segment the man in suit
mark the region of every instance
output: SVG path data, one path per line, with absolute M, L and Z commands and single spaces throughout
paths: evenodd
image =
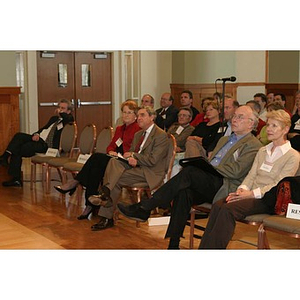
M 125 162 L 117 159 L 111 159 L 108 164 L 105 173 L 102 187 L 97 196 L 95 195 L 89 197 L 89 201 L 95 205 L 100 205 L 99 213 L 100 221 L 92 226 L 93 231 L 102 230 L 113 226 L 113 212 L 121 192 L 122 187 L 136 183 L 143 184 L 150 187 L 151 190 L 158 186 L 163 181 L 165 174 L 169 144 L 167 134 L 154 123 L 156 114 L 153 108 L 147 106 L 139 109 L 137 116 L 137 120 L 138 124 L 142 130 L 135 134 L 131 148 L 129 152 L 124 153 Z
M 178 110 L 173 104 L 174 99 L 170 93 L 166 93 L 162 94 L 160 102 L 161 108 L 157 109 L 156 112 L 157 116 L 155 121 L 156 125 L 167 132 L 170 127 L 173 123 L 177 122 L 178 118 L 177 116 L 178 114 Z
M 61 99 L 58 104 L 58 107 L 55 111 L 55 115 L 50 118 L 46 125 L 31 135 L 29 134 L 20 132 L 15 134 L 4 153 L 0 157 L 0 165 L 8 166 L 8 173 L 12 178 L 11 180 L 3 182 L 2 185 L 7 187 L 12 186 L 22 187 L 21 173 L 22 157 L 31 157 L 35 155 L 35 153 L 45 153 L 49 147 L 59 149 L 60 138 L 62 130 L 65 124 L 75 121 L 72 115 L 72 105 L 70 101 L 65 99 Z
M 217 200 L 227 196 L 229 192 L 235 191 L 249 171 L 258 150 L 262 145 L 252 134 L 251 132 L 258 122 L 258 115 L 248 106 L 241 106 L 236 111 L 232 120 L 232 127 L 233 133 L 230 137 L 224 136 L 220 139 L 210 158 L 210 162 L 222 176 L 218 176 L 195 166 L 189 166 L 185 167 L 175 176 L 154 193 L 151 199 L 144 199 L 140 203 L 127 206 L 121 203 L 117 204 L 121 213 L 129 218 L 141 221 L 145 221 L 149 218 L 151 210 L 157 207 L 167 208 L 173 200 L 172 205 L 170 222 L 167 230 L 166 237 L 170 237 L 169 249 L 179 249 L 179 242 L 184 230 L 185 225 L 192 205 L 207 202 L 212 203 L 215 199 Z

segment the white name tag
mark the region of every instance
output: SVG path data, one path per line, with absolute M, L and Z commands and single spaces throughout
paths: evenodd
M 87 160 L 88 160 L 91 155 L 89 154 L 80 154 L 78 157 L 77 162 L 83 164 L 85 164 Z
M 164 119 L 166 119 L 166 114 L 160 116 Z
M 300 205 L 298 204 L 289 203 L 288 206 L 286 217 L 289 218 L 296 219 L 300 220 Z
M 299 130 L 300 130 L 300 124 L 296 124 L 294 128 L 294 129 Z
M 122 145 L 123 141 L 120 137 L 115 143 L 117 146 L 118 147 Z
M 59 130 L 63 128 L 63 123 L 62 122 L 57 125 L 57 130 Z
M 267 171 L 265 172 L 270 172 L 272 170 L 273 166 L 273 165 L 267 163 L 263 163 L 260 168 L 262 170 Z
M 59 153 L 58 149 L 50 148 L 49 147 L 46 153 L 46 156 L 57 157 Z
M 176 132 L 179 136 L 184 129 L 182 126 L 179 126 L 176 131 Z

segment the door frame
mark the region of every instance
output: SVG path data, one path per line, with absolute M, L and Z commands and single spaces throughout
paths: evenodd
M 24 90 L 25 96 L 24 111 L 22 112 L 26 125 L 24 129 L 27 133 L 32 133 L 38 130 L 38 111 L 37 68 L 36 55 L 37 51 L 25 51 L 24 60 L 25 61 L 24 68 L 25 85 Z M 112 57 L 112 119 L 114 124 L 116 119 L 119 117 L 119 112 L 121 104 L 124 100 L 122 95 L 125 95 L 124 69 L 122 61 L 121 51 L 111 51 Z

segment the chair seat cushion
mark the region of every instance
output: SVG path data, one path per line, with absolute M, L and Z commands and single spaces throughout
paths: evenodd
M 250 215 L 245 218 L 244 220 L 248 222 L 253 222 L 262 223 L 265 218 L 270 217 L 270 215 L 268 214 L 253 214 L 255 215 Z
M 286 216 L 281 216 L 276 215 L 265 218 L 263 222 L 264 226 L 269 227 L 287 232 L 296 234 L 300 234 L 300 220 L 292 219 L 284 217 Z
M 130 186 L 126 186 L 126 188 L 143 188 L 147 189 L 148 188 L 149 190 L 149 185 L 148 187 L 147 183 L 135 183 Z
M 79 163 L 75 161 L 76 162 L 68 162 L 63 165 L 63 169 L 67 170 L 68 171 L 79 172 L 82 168 L 84 165 L 81 163 Z
M 53 156 L 49 156 L 43 155 L 45 156 L 40 155 L 36 155 L 32 157 L 31 158 L 31 162 L 34 163 L 40 164 L 44 163 L 48 163 L 50 160 L 54 158 Z
M 48 164 L 55 167 L 61 167 L 65 164 L 69 162 L 76 162 L 76 159 L 74 158 L 60 157 L 58 158 L 54 158 L 48 161 Z

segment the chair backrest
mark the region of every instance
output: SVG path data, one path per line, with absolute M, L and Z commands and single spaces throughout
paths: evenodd
M 94 149 L 96 138 L 96 126 L 93 124 L 87 124 L 83 129 L 80 135 L 79 144 L 79 153 L 77 154 L 92 154 L 92 153 Z
M 100 153 L 106 153 L 106 149 L 110 142 L 111 142 L 113 135 L 113 128 L 110 126 L 108 126 L 102 129 L 97 137 L 96 143 L 96 147 L 95 152 Z
M 177 145 L 175 137 L 171 134 L 168 134 L 169 147 L 166 162 L 166 176 L 165 180 L 167 180 L 168 181 L 171 177 L 172 170 L 176 154 L 176 151 Z
M 59 152 L 64 155 L 67 155 L 72 156 L 76 141 L 77 137 L 77 125 L 75 121 L 72 123 L 67 124 L 63 127 L 61 135 L 60 140 Z

